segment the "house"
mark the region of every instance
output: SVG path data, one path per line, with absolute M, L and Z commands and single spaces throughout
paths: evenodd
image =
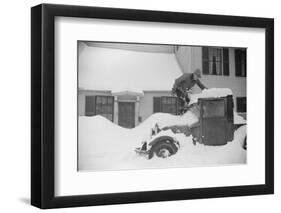
M 246 117 L 246 50 L 235 48 L 224 48 L 185 46 L 114 43 L 86 42 L 78 41 L 78 110 L 79 116 L 86 116 L 101 115 L 121 126 L 129 128 L 136 126 L 155 112 L 165 112 L 174 114 L 178 114 L 178 108 L 177 99 L 171 95 L 171 90 L 175 80 L 185 72 L 192 72 L 198 68 L 202 71 L 202 81 L 208 88 L 215 87 L 230 88 L 233 92 L 235 100 L 235 109 Z M 199 92 L 198 88 L 194 88 L 194 93 Z

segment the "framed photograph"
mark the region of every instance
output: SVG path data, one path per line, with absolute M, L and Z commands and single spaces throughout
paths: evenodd
M 108 8 L 43 4 L 31 8 L 31 84 L 32 106 L 31 169 L 31 204 L 40 208 L 52 208 L 145 202 L 267 194 L 274 193 L 274 20 L 269 18 L 246 17 Z

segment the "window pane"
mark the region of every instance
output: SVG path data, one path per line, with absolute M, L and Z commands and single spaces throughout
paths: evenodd
M 176 114 L 177 112 L 177 106 L 176 97 L 162 97 L 161 100 L 161 108 L 162 110 L 160 111 L 167 113 Z
M 96 114 L 99 115 L 100 115 L 112 121 L 113 121 L 113 97 L 111 96 L 97 96 L 96 107 Z
M 209 74 L 216 75 L 222 75 L 222 49 L 218 48 L 209 48 L 208 55 L 209 53 L 208 59 L 209 57 Z
M 215 100 L 213 101 L 203 102 L 203 116 L 204 118 L 217 117 L 223 117 L 225 113 L 225 101 L 223 100 Z

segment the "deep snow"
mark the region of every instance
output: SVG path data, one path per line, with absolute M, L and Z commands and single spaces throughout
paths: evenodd
M 166 159 L 154 157 L 150 160 L 140 156 L 135 153 L 135 148 L 141 146 L 141 142 L 151 138 L 151 129 L 157 122 L 161 128 L 162 125 L 175 125 L 179 123 L 185 125 L 188 119 L 189 124 L 196 121 L 197 117 L 189 113 L 181 117 L 165 113 L 155 113 L 138 126 L 132 129 L 126 129 L 115 124 L 101 116 L 85 117 L 79 117 L 79 157 L 78 161 L 79 167 L 79 171 L 121 170 L 126 169 L 164 168 L 175 167 L 184 167 L 207 166 L 234 164 L 239 164 L 246 163 L 246 151 L 242 149 L 241 142 L 246 132 L 246 126 L 242 126 L 236 131 L 234 140 L 223 146 L 206 146 L 201 144 L 193 145 L 191 136 L 187 137 L 183 134 L 174 134 L 170 132 L 179 141 L 181 146 L 178 152 L 174 155 Z

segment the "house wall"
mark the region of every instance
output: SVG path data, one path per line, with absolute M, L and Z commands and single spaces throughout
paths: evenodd
M 167 96 L 171 96 L 171 92 L 169 91 L 145 91 L 144 93 L 144 97 L 141 97 L 140 100 L 140 116 L 142 121 L 143 121 L 149 117 L 149 116 L 153 114 L 153 97 Z
M 235 61 L 234 48 L 229 48 L 229 76 L 206 75 L 202 75 L 201 81 L 209 88 L 229 88 L 233 91 L 234 103 L 235 111 L 236 109 L 236 97 L 246 97 L 246 77 L 235 77 Z M 202 70 L 202 47 L 185 46 L 181 46 L 177 48 L 175 53 L 178 63 L 184 73 L 188 73 L 192 72 L 196 69 Z M 139 102 L 139 114 L 136 115 L 136 125 L 138 124 L 138 120 L 144 121 L 147 118 L 153 113 L 153 97 L 158 96 L 170 96 L 172 92 L 168 91 L 144 91 L 144 97 L 140 97 Z M 78 106 L 78 111 L 79 115 L 85 115 L 85 95 L 112 95 L 110 91 L 97 91 L 85 90 L 79 89 Z M 199 93 L 200 89 L 196 86 L 192 89 L 194 93 Z M 129 97 L 118 97 L 118 100 L 127 99 Z
M 232 90 L 234 99 L 234 108 L 236 111 L 236 97 L 246 97 L 246 77 L 235 77 L 235 57 L 234 48 L 229 48 L 229 76 L 207 75 L 202 74 L 201 80 L 204 85 L 209 88 L 229 88 Z M 184 73 L 188 73 L 192 72 L 196 69 L 202 70 L 202 47 L 182 46 L 176 51 L 176 55 L 178 62 Z M 193 89 L 193 93 L 199 93 L 200 89 L 197 85 Z M 245 117 L 247 113 L 240 113 Z
M 167 96 L 171 96 L 171 92 L 169 91 L 144 91 L 144 96 L 139 98 L 139 109 L 140 110 L 136 109 L 136 125 L 140 124 L 139 123 L 139 118 L 143 121 L 153 114 L 153 97 Z M 105 96 L 107 95 L 112 96 L 111 92 L 109 91 L 97 91 L 83 90 L 79 90 L 78 100 L 78 112 L 79 116 L 84 116 L 85 114 L 85 96 L 90 95 L 101 95 Z M 132 97 L 120 96 L 119 98 L 118 96 L 118 101 L 133 101 L 137 103 L 137 99 L 136 97 Z M 116 120 L 116 114 L 118 113 L 116 109 L 116 107 L 114 107 L 114 112 L 115 116 L 114 122 L 118 124 L 118 117 Z

